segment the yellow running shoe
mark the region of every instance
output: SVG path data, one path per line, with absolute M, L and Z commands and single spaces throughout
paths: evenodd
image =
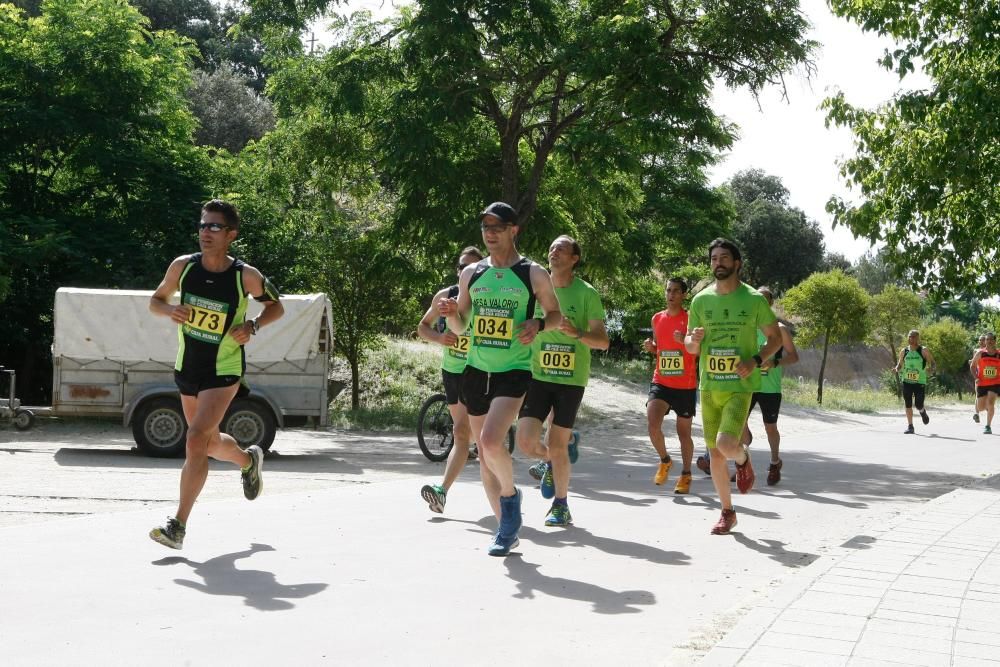
M 674 491 L 675 494 L 688 494 L 690 491 L 690 487 L 692 479 L 692 475 L 689 473 L 682 473 L 678 479 Z
M 666 480 L 672 465 L 672 460 L 668 460 L 667 462 L 661 462 L 654 477 L 654 483 L 657 485 L 662 485 Z

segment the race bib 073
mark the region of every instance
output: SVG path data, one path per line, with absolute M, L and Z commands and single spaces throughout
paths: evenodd
M 220 344 L 225 333 L 225 326 L 229 308 L 228 304 L 188 294 L 184 298 L 184 304 L 191 310 L 188 319 L 183 326 L 184 334 L 196 339 L 213 344 Z

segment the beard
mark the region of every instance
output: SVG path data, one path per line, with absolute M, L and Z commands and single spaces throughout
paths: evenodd
M 723 280 L 728 278 L 733 275 L 735 271 L 735 267 L 728 268 L 721 266 L 714 269 L 714 275 L 716 279 Z

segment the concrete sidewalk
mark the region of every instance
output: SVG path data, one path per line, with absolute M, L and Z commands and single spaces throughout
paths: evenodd
M 708 666 L 751 665 L 808 665 L 855 666 L 884 665 L 959 666 L 1000 665 L 1000 491 L 994 482 L 954 491 L 896 519 L 890 526 L 869 536 L 859 536 L 844 544 L 840 553 L 831 554 L 802 569 L 752 609 L 700 664 Z

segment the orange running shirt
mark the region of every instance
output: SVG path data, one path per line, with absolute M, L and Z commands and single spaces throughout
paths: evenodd
M 675 340 L 675 332 L 679 331 L 682 338 L 687 333 L 688 321 L 688 312 L 683 310 L 677 316 L 670 316 L 665 309 L 655 314 L 652 319 L 652 324 L 656 346 L 656 366 L 653 377 L 653 382 L 659 385 L 676 389 L 695 389 L 698 385 L 696 369 L 696 357 L 687 352 L 683 343 Z

